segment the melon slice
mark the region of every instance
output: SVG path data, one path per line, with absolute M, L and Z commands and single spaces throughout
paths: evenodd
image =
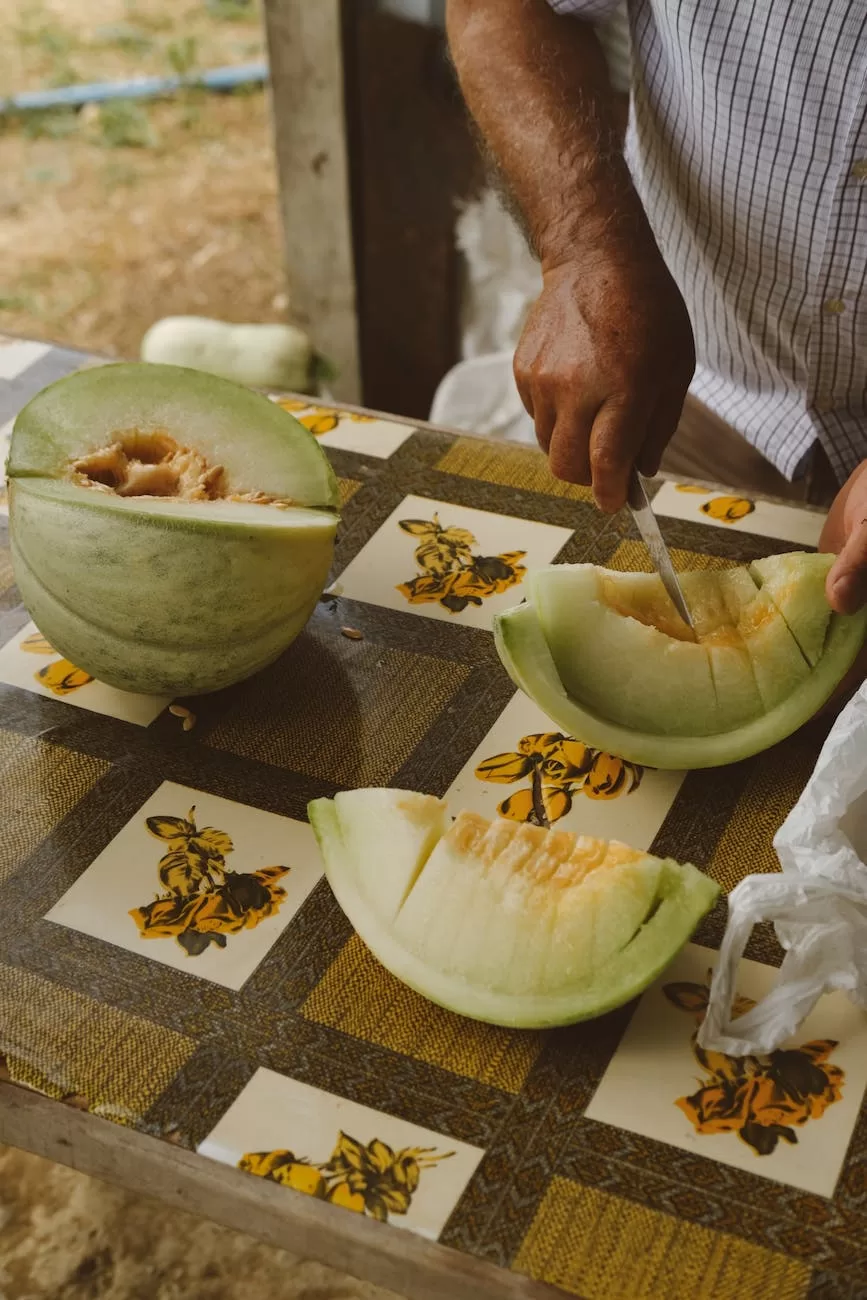
M 602 570 L 590 565 L 558 566 L 538 570 L 528 580 L 531 599 L 567 692 L 618 723 L 647 730 L 662 714 L 675 733 L 683 726 L 699 726 L 710 733 L 717 729 L 716 702 L 707 651 L 688 637 L 688 632 L 671 605 L 670 614 L 659 598 L 661 583 L 650 574 L 626 575 Z M 679 706 L 685 696 L 696 703 L 692 721 L 684 717 Z
M 746 568 L 722 571 L 718 576 L 724 599 L 751 661 L 764 712 L 769 711 L 782 700 L 786 699 L 809 674 L 811 668 L 781 614 L 767 592 L 758 588 Z
M 696 571 L 681 575 L 683 591 L 689 607 L 697 637 L 707 652 L 716 701 L 716 717 L 719 730 L 727 730 L 761 713 L 763 706 L 749 652 L 724 599 L 718 572 Z
M 327 579 L 336 527 L 337 490 L 333 473 L 317 441 L 293 417 L 262 396 L 215 377 L 171 366 L 125 364 L 91 368 L 50 385 L 21 411 L 13 430 L 8 468 L 12 553 L 16 581 L 29 613 L 52 645 L 79 668 L 117 688 L 154 694 L 197 694 L 235 683 L 277 658 L 306 623 Z
M 391 973 L 430 1000 L 462 1015 L 508 1027 L 536 1027 L 565 1024 L 599 1015 L 629 1001 L 652 982 L 677 953 L 718 897 L 718 886 L 694 867 L 656 858 L 622 844 L 463 813 L 446 829 L 444 804 L 433 797 L 392 790 L 363 790 L 311 802 L 308 812 L 324 858 L 326 875 L 338 902 L 364 942 Z
M 814 667 L 821 658 L 831 612 L 825 596 L 826 579 L 834 561 L 834 556 L 823 554 L 784 554 L 754 561 L 750 566 L 750 573 L 753 579 L 770 598 L 784 619 L 810 666 Z
M 695 635 L 681 622 L 656 575 L 614 573 L 587 565 L 555 566 L 529 575 L 529 603 L 494 617 L 494 632 L 499 655 L 513 681 L 564 731 L 595 747 L 643 765 L 675 769 L 712 766 L 737 761 L 777 743 L 810 719 L 832 694 L 856 658 L 867 629 L 867 610 L 849 617 L 831 613 L 817 578 L 819 567 L 813 555 L 785 555 L 762 561 L 761 588 L 746 569 L 682 574 L 682 586 L 695 623 Z M 820 654 L 815 655 L 820 621 L 826 628 Z M 789 613 L 789 621 L 773 598 L 773 592 Z M 815 658 L 812 663 L 798 636 Z

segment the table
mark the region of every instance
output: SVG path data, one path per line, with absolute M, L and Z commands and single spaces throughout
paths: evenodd
M 343 508 L 332 586 L 297 644 L 260 677 L 210 697 L 184 701 L 125 696 L 88 679 L 46 645 L 18 602 L 0 513 L 0 827 L 0 1138 L 421 1298 L 582 1296 L 584 1300 L 823 1299 L 867 1296 L 867 1037 L 864 1017 L 844 1001 L 825 999 L 788 1053 L 744 1062 L 696 1056 L 692 1043 L 725 913 L 719 905 L 672 968 L 638 1003 L 597 1021 L 550 1033 L 510 1032 L 463 1021 L 422 1001 L 382 970 L 352 932 L 326 886 L 304 810 L 310 798 L 365 784 L 400 786 L 444 795 L 453 807 L 530 816 L 527 765 L 486 762 L 497 755 L 535 755 L 552 725 L 511 686 L 492 648 L 491 613 L 519 600 L 525 567 L 558 559 L 647 568 L 629 517 L 601 518 L 582 489 L 553 482 L 537 453 L 358 411 L 334 411 L 283 398 L 319 437 L 339 476 Z M 728 769 L 687 773 L 629 770 L 601 754 L 588 777 L 562 775 L 562 827 L 577 827 L 699 863 L 727 889 L 750 870 L 776 870 L 770 839 L 809 775 L 828 724 L 815 723 L 775 750 Z M 678 564 L 718 566 L 817 544 L 822 516 L 799 507 L 666 480 L 655 486 L 655 503 Z M 242 929 L 158 898 L 157 862 L 172 844 L 210 828 L 212 849 L 246 882 Z M 18 408 L 46 383 L 95 359 L 40 343 L 0 340 L 0 442 Z M 465 529 L 455 567 L 495 576 L 486 595 L 455 577 L 438 592 L 416 553 L 419 539 Z M 761 997 L 781 956 L 772 932 L 755 932 L 740 993 Z

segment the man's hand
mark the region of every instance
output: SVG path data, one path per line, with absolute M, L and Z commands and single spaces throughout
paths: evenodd
M 867 602 L 867 460 L 850 477 L 835 499 L 822 532 L 819 544 L 820 551 L 837 553 L 838 557 L 828 576 L 826 590 L 829 602 L 835 611 L 842 614 L 854 613 Z
M 627 250 L 622 245 L 598 248 L 543 270 L 544 287 L 528 318 L 515 358 L 515 378 L 524 405 L 535 422 L 536 433 L 555 477 L 593 487 L 598 506 L 610 513 L 620 508 L 626 500 L 629 472 L 634 462 L 647 476 L 656 473 L 665 447 L 676 428 L 695 364 L 693 336 L 685 305 L 651 238 Z

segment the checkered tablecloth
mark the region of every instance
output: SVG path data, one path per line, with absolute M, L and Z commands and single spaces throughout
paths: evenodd
M 331 589 L 297 643 L 259 677 L 213 696 L 183 701 L 124 695 L 91 680 L 47 645 L 18 601 L 0 504 L 0 1049 L 11 1080 L 286 1186 L 285 1196 L 316 1195 L 332 1202 L 334 1215 L 365 1214 L 593 1300 L 834 1300 L 867 1296 L 867 1028 L 850 1003 L 826 998 L 787 1052 L 742 1062 L 703 1054 L 692 1046 L 726 912 L 720 904 L 662 980 L 634 1004 L 597 1021 L 547 1033 L 510 1032 L 462 1020 L 425 1002 L 385 973 L 353 933 L 326 886 L 305 811 L 308 799 L 363 785 L 394 785 L 443 795 L 453 807 L 529 819 L 532 764 L 571 742 L 510 684 L 494 653 L 491 613 L 518 602 L 526 568 L 555 560 L 648 568 L 628 516 L 600 517 L 584 490 L 554 482 L 537 452 L 288 400 L 325 447 L 340 480 L 343 509 Z M 778 869 L 770 840 L 810 773 L 825 732 L 818 722 L 774 750 L 733 767 L 685 774 L 639 769 L 600 753 L 580 772 L 560 764 L 559 824 L 698 863 L 729 890 L 747 872 Z M 817 544 L 822 517 L 799 508 L 666 481 L 654 496 L 665 534 L 680 567 L 720 566 Z M 20 407 L 44 385 L 94 359 L 41 344 L 0 340 L 0 445 Z M 161 863 L 194 836 L 210 845 L 216 886 L 193 904 L 174 894 Z M 770 931 L 755 934 L 740 991 L 745 1000 L 763 995 L 781 954 Z M 423 542 L 445 538 L 453 559 L 432 573 Z

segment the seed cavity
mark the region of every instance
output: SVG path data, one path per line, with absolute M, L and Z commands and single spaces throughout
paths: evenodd
M 222 466 L 209 464 L 206 457 L 195 449 L 181 444 L 163 429 L 148 433 L 134 429 L 117 432 L 110 443 L 72 462 L 70 468 L 71 477 L 78 485 L 123 497 L 169 498 L 189 502 L 201 502 L 223 500 L 288 508 L 293 502 L 258 491 L 235 493 L 230 491 L 226 472 Z

